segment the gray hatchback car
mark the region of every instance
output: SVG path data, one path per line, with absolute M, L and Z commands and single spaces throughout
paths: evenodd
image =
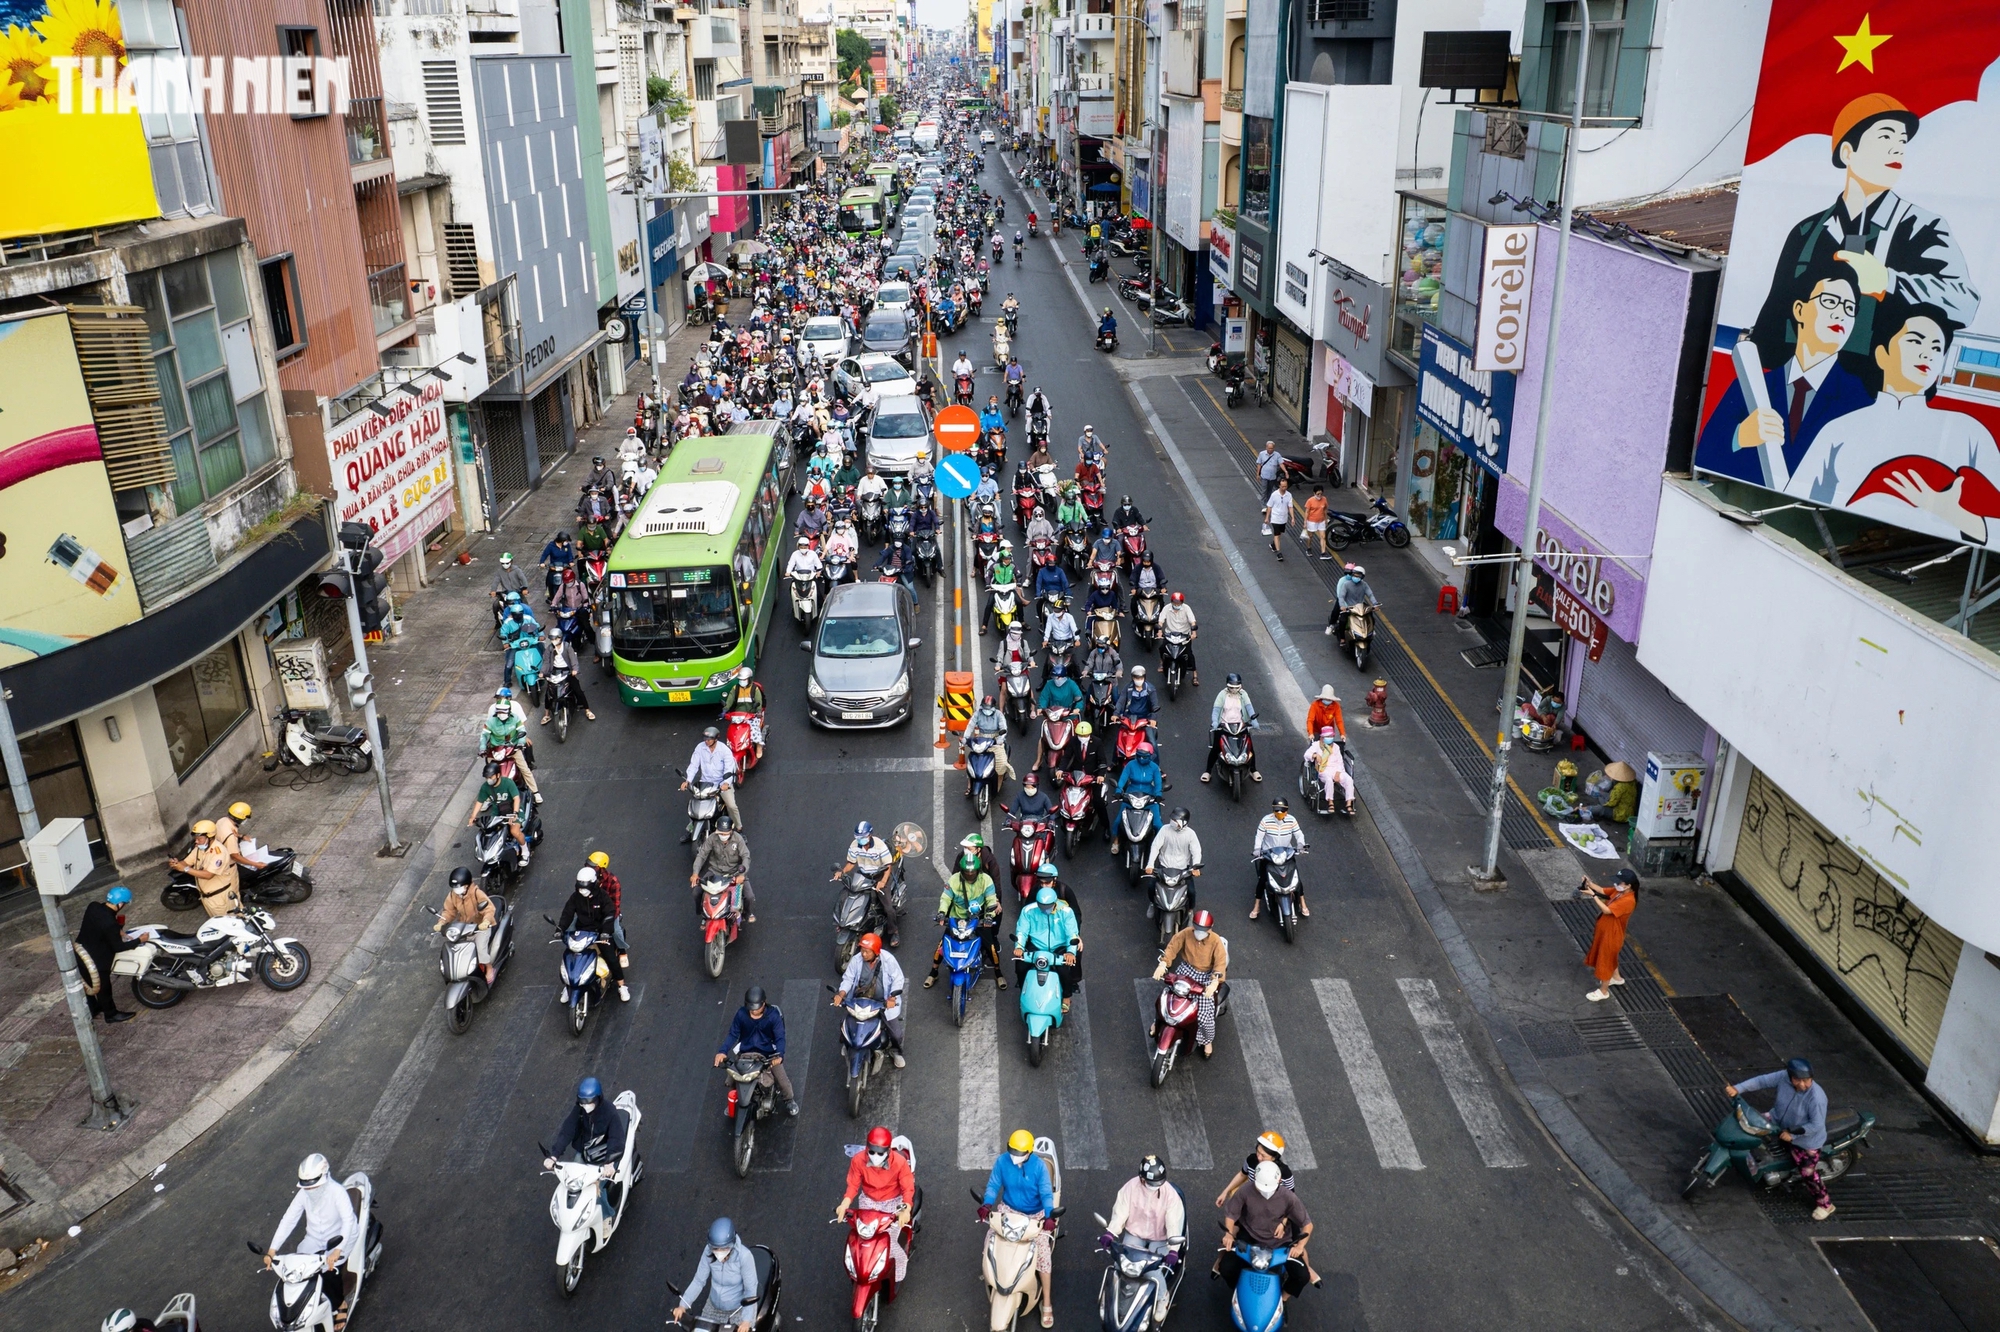
M 910 653 L 921 641 L 911 636 L 913 609 L 910 597 L 899 585 L 877 582 L 838 585 L 827 597 L 813 637 L 802 645 L 814 654 L 807 685 L 809 715 L 813 723 L 831 728 L 860 729 L 893 726 L 910 718 L 912 682 Z

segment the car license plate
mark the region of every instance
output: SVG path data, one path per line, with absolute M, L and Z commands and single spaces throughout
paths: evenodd
M 860 711 L 844 710 L 841 714 L 842 720 L 855 721 L 861 721 L 872 720 L 873 714 L 867 710 Z
M 692 690 L 669 690 L 667 700 L 671 703 L 683 703 L 692 701 Z

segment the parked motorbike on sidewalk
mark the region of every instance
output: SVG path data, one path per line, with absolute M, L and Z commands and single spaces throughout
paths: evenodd
M 1183 976 L 1170 976 L 1164 984 L 1156 1002 L 1154 1019 L 1149 1034 L 1153 1047 L 1150 1063 L 1151 1085 L 1155 1088 L 1162 1086 L 1181 1054 L 1195 1048 L 1198 1031 L 1199 999 L 1207 990 L 1202 983 Z M 1218 987 L 1215 1002 L 1215 1016 L 1219 1020 L 1227 1010 L 1229 988 L 1226 980 Z
M 1356 514 L 1337 511 L 1328 513 L 1327 541 L 1332 548 L 1343 551 L 1351 543 L 1381 540 L 1393 548 L 1407 547 L 1410 539 L 1410 531 L 1385 498 L 1377 496 L 1372 499 L 1372 513 Z
M 273 715 L 283 732 L 277 749 L 265 757 L 263 770 L 274 771 L 281 765 L 308 768 L 324 765 L 338 767 L 351 774 L 367 772 L 374 763 L 372 748 L 363 729 L 357 726 L 330 726 L 315 728 L 308 725 L 307 714 L 299 709 L 281 708 Z
M 1733 1163 L 1746 1182 L 1771 1190 L 1798 1183 L 1801 1178 L 1784 1143 L 1778 1137 L 1778 1126 L 1738 1095 L 1730 1099 L 1730 1109 L 1713 1130 L 1711 1144 L 1691 1172 L 1680 1194 L 1685 1200 L 1717 1184 Z M 1823 1184 L 1829 1184 L 1845 1175 L 1859 1160 L 1877 1119 L 1873 1112 L 1844 1110 L 1826 1115 L 1826 1140 L 1820 1151 L 1819 1175 Z
M 292 848 L 270 848 L 271 860 L 257 868 L 238 866 L 238 888 L 245 905 L 256 907 L 287 905 L 307 900 L 313 892 L 310 872 Z M 168 884 L 161 891 L 161 904 L 169 910 L 185 911 L 200 905 L 199 881 L 185 871 L 171 869 Z
M 440 972 L 447 987 L 444 1000 L 446 1025 L 453 1034 L 462 1034 L 469 1028 L 472 1006 L 484 1001 L 491 989 L 477 960 L 477 923 L 461 921 L 447 925 L 443 930 L 439 962 Z M 495 909 L 491 951 L 496 980 L 514 954 L 514 910 L 503 896 L 489 895 Z M 437 908 L 426 906 L 426 911 L 435 916 Z
M 130 977 L 134 1000 L 150 1009 L 167 1009 L 179 1003 L 189 991 L 219 989 L 257 979 L 276 992 L 296 990 L 310 975 L 311 959 L 307 949 L 295 938 L 274 935 L 275 923 L 268 911 L 255 908 L 208 919 L 191 935 L 156 925 L 138 926 L 129 932 L 144 943 L 116 954 L 112 974 Z
M 276 1277 L 270 1305 L 270 1324 L 281 1332 L 334 1332 L 338 1307 L 327 1294 L 322 1279 L 325 1269 L 325 1254 L 297 1252 L 272 1256 L 268 1266 Z M 343 1254 L 341 1283 L 348 1327 L 352 1325 L 366 1279 L 374 1273 L 381 1258 L 383 1227 L 372 1211 L 372 1184 L 367 1175 L 357 1172 L 342 1181 L 356 1212 L 363 1238 L 360 1254 Z M 193 1332 L 193 1298 L 183 1295 L 187 1302 L 188 1332 Z M 262 1260 L 265 1249 L 252 1239 L 246 1246 Z
M 733 1167 L 738 1178 L 748 1178 L 754 1153 L 757 1123 L 779 1109 L 775 1080 L 769 1056 L 755 1051 L 740 1050 L 724 1066 L 729 1085 L 724 1115 L 731 1121 Z
M 642 1117 L 634 1092 L 628 1089 L 615 1097 L 613 1105 L 625 1118 L 624 1148 L 617 1159 L 592 1160 L 592 1153 L 585 1153 L 583 1161 L 558 1162 L 553 1170 L 543 1170 L 558 1180 L 548 1211 L 559 1232 L 556 1259 L 565 1296 L 573 1295 L 579 1285 L 586 1255 L 604 1251 L 619 1228 L 634 1186 L 643 1175 L 643 1161 L 636 1151 Z

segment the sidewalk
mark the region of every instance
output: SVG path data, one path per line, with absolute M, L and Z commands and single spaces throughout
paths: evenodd
M 1266 437 L 1288 452 L 1303 442 L 1263 409 L 1221 410 L 1211 376 L 1152 363 L 1119 367 L 1183 456 L 1189 484 L 1205 493 L 1277 624 L 1279 649 L 1297 651 L 1293 677 L 1334 684 L 1345 703 L 1364 803 L 1449 954 L 1516 1084 L 1563 1150 L 1627 1219 L 1729 1314 L 1748 1327 L 1870 1328 L 1822 1247 L 1827 1241 L 1995 1234 L 2000 1224 L 2000 1163 L 1972 1151 L 1719 885 L 1705 878 L 1646 881 L 1631 926 L 1615 1001 L 1591 1004 L 1583 996 L 1596 983 L 1582 964 L 1596 914 L 1574 891 L 1584 873 L 1602 883 L 1624 862 L 1586 859 L 1565 845 L 1530 801 L 1561 755 L 1514 754 L 1515 779 L 1502 824 L 1504 891 L 1475 891 L 1468 868 L 1481 860 L 1499 670 L 1471 665 L 1464 654 L 1486 644 L 1476 627 L 1434 611 L 1442 575 L 1419 553 L 1371 545 L 1359 553 L 1387 613 L 1367 674 L 1336 658 L 1322 630 L 1339 564 L 1310 557 L 1288 537 L 1288 559 L 1277 563 L 1259 532 L 1259 501 L 1249 457 Z M 1837 1213 L 1815 1226 L 1803 1195 L 1790 1190 L 1755 1197 L 1735 1175 L 1684 1205 L 1678 1193 L 1724 1110 L 1723 1083 L 1773 1069 L 1794 1053 L 1810 1057 L 1834 1107 L 1868 1108 L 1879 1120 L 1861 1165 L 1832 1187 Z M 1361 696 L 1375 677 L 1388 680 L 1388 728 L 1369 729 Z M 1357 491 L 1333 493 L 1333 508 L 1361 512 L 1368 504 Z M 1920 1301 L 1931 1293 L 1905 1284 L 1894 1289 Z M 1922 1283 L 1916 1263 L 1896 1280 Z M 1301 718 L 1287 719 L 1303 749 Z M 1577 754 L 1584 772 L 1603 760 Z
M 280 931 L 300 938 L 314 960 L 309 982 L 287 995 L 253 984 L 190 997 L 165 1012 L 138 1008 L 124 982 L 117 984 L 117 1001 L 140 1016 L 121 1025 L 96 1024 L 114 1090 L 138 1104 L 135 1116 L 112 1134 L 79 1128 L 89 1098 L 71 1021 L 59 990 L 41 915 L 35 911 L 0 926 L 0 1167 L 28 1201 L 0 1222 L 0 1243 L 17 1249 L 35 1236 L 54 1238 L 137 1182 L 235 1109 L 312 1037 L 373 963 L 376 949 L 435 867 L 434 829 L 455 829 L 472 799 L 476 728 L 500 673 L 486 595 L 503 549 L 531 567 L 548 532 L 569 523 L 575 490 L 566 477 L 595 453 L 610 454 L 633 415 L 630 396 L 610 403 L 598 424 L 580 433 L 578 450 L 509 514 L 502 530 L 471 540 L 472 563 L 447 565 L 399 606 L 409 631 L 370 648 L 378 707 L 389 731 L 391 789 L 404 856 L 385 857 L 377 784 L 372 774 L 301 783 L 298 768 L 266 774 L 256 759 L 244 766 L 216 807 L 244 798 L 256 811 L 249 827 L 265 845 L 295 847 L 311 867 L 315 889 L 309 901 L 275 911 Z M 169 913 L 158 902 L 166 868 L 159 864 L 125 878 L 135 897 L 127 920 L 192 930 L 200 913 Z M 81 894 L 67 905 L 73 925 L 86 902 Z

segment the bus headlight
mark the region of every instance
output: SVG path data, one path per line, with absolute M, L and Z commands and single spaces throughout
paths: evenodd
M 653 683 L 647 679 L 623 674 L 619 674 L 617 678 L 622 686 L 636 692 L 651 692 Z
M 727 670 L 717 672 L 708 677 L 703 686 L 704 690 L 714 690 L 722 688 L 734 678 L 736 673 L 735 667 Z

